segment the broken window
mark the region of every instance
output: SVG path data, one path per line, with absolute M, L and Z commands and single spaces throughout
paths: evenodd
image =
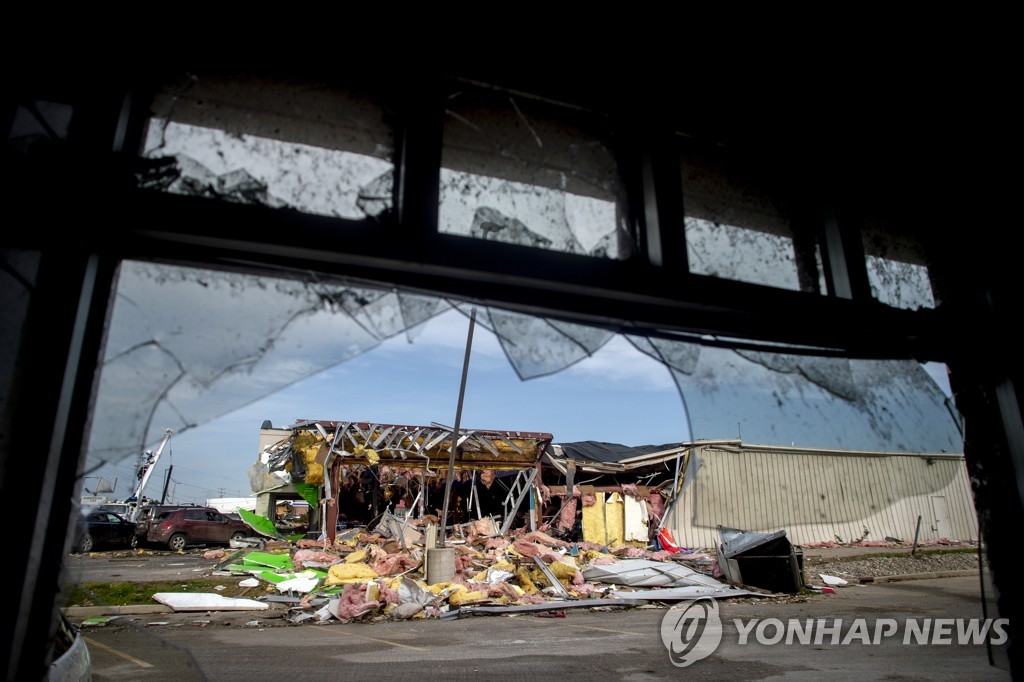
M 605 122 L 600 115 L 507 92 L 486 90 L 466 84 L 450 91 L 446 104 L 440 185 L 439 232 L 578 254 L 625 260 L 634 250 L 621 183 Z
M 139 185 L 173 193 L 207 197 L 236 202 L 291 208 L 307 213 L 357 220 L 380 215 L 392 207 L 393 133 L 386 121 L 385 108 L 371 96 L 338 90 L 322 83 L 308 83 L 303 87 L 260 79 L 230 81 L 219 77 L 189 75 L 159 91 L 153 101 L 141 155 L 150 161 L 138 175 Z
M 911 360 L 875 360 L 817 356 L 804 349 L 777 348 L 761 350 L 729 349 L 685 341 L 629 338 L 642 351 L 662 361 L 670 368 L 686 407 L 692 439 L 736 438 L 745 442 L 848 450 L 962 453 L 963 438 L 958 421 L 945 393 L 921 364 Z
M 798 291 L 825 292 L 817 247 L 813 239 L 803 238 L 794 228 L 788 191 L 780 177 L 784 174 L 778 169 L 762 168 L 720 147 L 703 146 L 688 142 L 682 146 L 681 163 L 685 218 L 685 231 L 689 269 L 692 273 Z
M 166 429 L 187 430 L 369 350 L 387 338 L 414 330 L 434 315 L 465 303 L 366 284 L 316 280 L 282 279 L 129 261 L 122 264 L 106 340 L 88 450 L 90 467 L 134 456 Z M 675 339 L 668 335 L 628 338 L 636 347 L 671 370 L 687 410 L 691 438 L 740 437 L 743 441 L 846 449 L 961 452 L 963 443 L 945 396 L 925 370 L 914 361 L 864 360 L 814 356 L 806 349 L 767 347 L 761 349 L 723 348 L 727 340 Z M 521 379 L 562 370 L 599 349 L 614 335 L 607 330 L 491 308 L 480 314 L 481 324 L 492 330 Z
M 936 307 L 925 255 L 918 239 L 910 234 L 902 234 L 873 219 L 866 219 L 862 233 L 864 242 L 867 271 L 872 296 L 877 300 L 893 307 L 913 310 Z

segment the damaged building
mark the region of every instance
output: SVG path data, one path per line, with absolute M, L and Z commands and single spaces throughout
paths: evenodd
M 415 426 L 320 420 L 297 422 L 287 428 L 261 428 L 259 460 L 250 468 L 250 482 L 257 497 L 257 513 L 280 523 L 275 510 L 281 501 L 302 500 L 314 507 L 308 530 L 311 537 L 326 537 L 332 544 L 338 530 L 349 526 L 373 528 L 385 513 L 410 519 L 422 526 L 424 518 L 437 524 L 444 509 L 450 509 L 447 521 L 455 528 L 479 519 L 493 519 L 493 532 L 503 534 L 515 525 L 536 529 L 541 522 L 535 496 L 529 493 L 539 488 L 538 474 L 541 459 L 551 442 L 552 434 L 515 431 L 460 430 L 450 486 L 447 481 L 453 429 L 440 426 Z M 449 508 L 443 503 L 450 487 Z
M 794 544 L 889 542 L 978 542 L 977 522 L 963 455 L 943 453 L 888 453 L 758 445 L 729 440 L 638 446 L 589 441 L 553 444 L 551 434 L 468 429 L 460 439 L 447 523 L 456 526 L 486 518 L 495 519 L 495 534 L 520 526 L 543 530 L 562 540 L 592 542 L 614 548 L 668 544 L 690 549 L 713 548 L 720 542 L 720 526 L 767 532 L 785 529 Z M 351 527 L 372 526 L 385 513 L 437 523 L 443 507 L 451 429 L 434 426 L 412 426 L 330 421 L 300 421 L 286 428 L 261 428 L 259 460 L 250 468 L 250 481 L 257 498 L 256 513 L 273 520 L 283 532 L 303 531 L 316 538 Z M 295 508 L 308 508 L 309 518 L 296 525 Z
M 590 441 L 552 445 L 544 459 L 547 482 L 554 498 L 563 501 L 551 523 L 556 530 L 577 527 L 583 539 L 615 543 L 655 537 L 645 523 L 657 524 L 655 530 L 666 529 L 677 545 L 687 548 L 717 548 L 722 527 L 771 532 L 784 528 L 793 544 L 935 541 L 978 541 L 978 526 L 963 455 L 943 453 L 870 452 L 759 445 L 730 440 L 635 447 Z

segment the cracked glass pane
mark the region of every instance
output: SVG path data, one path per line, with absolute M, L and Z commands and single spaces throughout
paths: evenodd
M 891 306 L 906 309 L 934 308 L 935 304 L 928 272 L 926 266 L 881 258 L 868 255 L 866 259 L 868 275 L 872 296 L 881 302 Z
M 128 261 L 121 266 L 106 338 L 88 449 L 89 467 L 135 455 L 170 427 L 177 432 L 187 430 L 370 349 L 390 337 L 423 323 L 449 306 L 442 300 L 385 289 L 309 280 L 304 281 Z
M 886 225 L 880 220 L 869 217 L 865 220 L 862 232 L 868 278 L 872 296 L 878 301 L 897 308 L 916 310 L 923 308 L 934 308 L 936 304 L 926 259 L 919 241 L 914 235 L 901 233 Z
M 681 163 L 685 216 L 685 231 L 689 269 L 693 273 L 799 291 L 823 293 L 820 260 L 813 239 L 803 238 L 793 228 L 784 188 L 776 176 L 783 175 L 773 169 L 759 168 L 719 148 L 711 149 L 688 143 L 681 152 Z
M 168 427 L 181 433 L 365 352 L 402 332 L 412 338 L 414 330 L 453 305 L 466 315 L 472 304 L 378 286 L 316 279 L 289 279 L 128 261 L 121 266 L 106 339 L 88 446 L 88 468 L 130 457 L 158 441 Z M 733 350 L 659 337 L 628 336 L 632 345 L 665 365 L 672 372 L 686 408 L 691 439 L 734 438 L 764 444 L 879 451 L 962 452 L 962 438 L 948 399 L 925 369 L 913 362 L 852 360 L 769 350 Z M 540 377 L 564 369 L 596 352 L 615 335 L 605 329 L 491 308 L 480 308 L 479 323 L 492 331 L 520 378 Z
M 385 119 L 385 109 L 371 98 L 313 83 L 300 86 L 264 80 L 228 81 L 214 77 L 190 76 L 167 88 L 154 99 L 141 155 L 151 161 L 136 175 L 140 186 L 175 193 L 274 207 L 286 207 L 313 214 L 352 219 L 380 216 L 392 206 L 393 134 Z
M 451 92 L 447 101 L 440 182 L 439 232 L 604 258 L 625 259 L 634 252 L 634 242 L 626 217 L 624 194 L 602 119 L 595 114 L 498 91 L 488 91 L 467 86 Z
M 796 355 L 780 352 L 735 350 L 662 340 L 656 355 L 665 359 L 683 396 L 694 439 L 739 439 L 747 443 L 874 451 L 938 452 L 963 453 L 962 433 L 950 401 L 926 369 L 914 361 L 892 360 L 863 360 Z
M 591 355 L 615 335 L 607 330 L 491 308 L 487 314 L 488 327 L 496 336 L 509 361 L 522 380 L 546 375 L 562 370 Z

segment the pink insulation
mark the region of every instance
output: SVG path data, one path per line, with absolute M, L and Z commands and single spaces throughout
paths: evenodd
M 524 536 L 523 540 L 531 542 L 544 544 L 553 547 L 569 547 L 570 543 L 557 539 L 540 531 L 534 531 Z
M 338 619 L 347 619 L 358 618 L 366 615 L 379 607 L 381 602 L 373 601 L 366 601 L 365 596 L 365 585 L 345 585 L 336 608 L 331 611 Z
M 509 545 L 510 541 L 505 538 L 489 538 L 484 543 L 484 549 L 488 550 L 497 549 L 503 549 Z
M 559 515 L 557 523 L 557 528 L 567 530 L 573 528 L 576 519 L 577 507 L 577 500 L 574 498 L 570 498 L 565 503 Z
M 397 553 L 388 555 L 370 565 L 378 575 L 385 576 L 395 575 L 416 567 L 420 564 L 417 561 L 402 553 Z
M 516 540 L 513 544 L 513 548 L 520 554 L 528 558 L 532 558 L 538 556 L 543 553 L 549 551 L 549 548 L 524 540 Z
M 651 491 L 647 503 L 649 518 L 657 525 L 661 520 L 664 513 L 664 499 L 660 493 L 656 491 Z
M 296 568 L 301 568 L 305 567 L 306 562 L 312 562 L 321 565 L 335 563 L 341 559 L 337 554 L 313 549 L 299 549 L 292 557 L 292 561 Z
M 542 504 L 547 504 L 550 500 L 552 494 L 550 488 L 540 481 L 538 488 L 541 495 L 541 500 Z M 539 481 L 539 475 L 538 478 Z
M 400 604 L 401 600 L 398 591 L 387 587 L 384 580 L 377 581 L 380 591 L 380 599 L 386 604 Z

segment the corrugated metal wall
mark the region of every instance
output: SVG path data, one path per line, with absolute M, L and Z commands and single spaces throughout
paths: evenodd
M 912 542 L 918 515 L 922 515 L 920 539 L 978 540 L 977 519 L 963 456 L 813 450 L 751 445 L 698 445 L 694 448 L 703 465 L 666 524 L 683 547 L 710 548 L 718 545 L 717 525 L 762 532 L 786 529 L 789 539 L 796 544 L 830 541 L 883 540 L 888 536 Z

